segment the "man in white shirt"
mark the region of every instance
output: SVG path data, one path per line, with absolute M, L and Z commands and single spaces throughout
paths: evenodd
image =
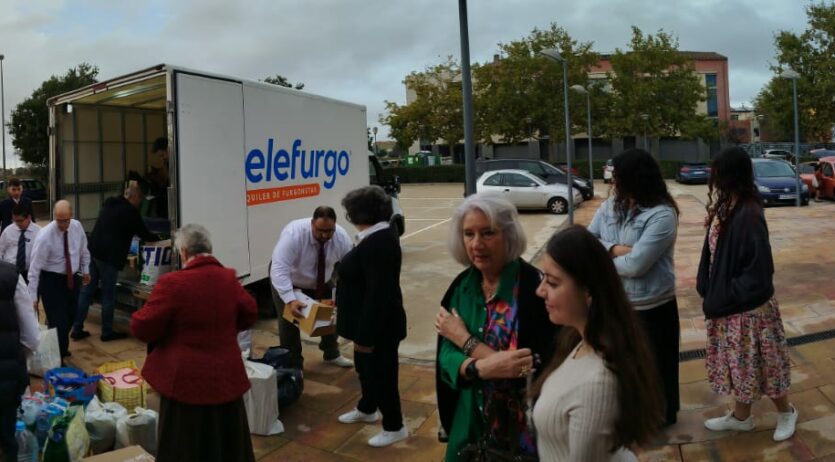
M 31 216 L 26 208 L 16 204 L 12 210 L 12 224 L 4 229 L 0 237 L 0 260 L 10 263 L 16 266 L 19 273 L 28 283 L 28 270 L 31 259 L 31 250 L 34 240 L 41 228 L 35 223 L 31 221 Z
M 303 218 L 292 221 L 283 229 L 272 255 L 270 275 L 274 303 L 278 311 L 280 345 L 290 351 L 290 366 L 301 369 L 303 365 L 299 328 L 282 317 L 285 304 L 296 317 L 301 317 L 301 309 L 305 307 L 294 295 L 293 290 L 297 289 L 314 299 L 330 299 L 332 288 L 330 281 L 335 265 L 352 247 L 350 237 L 342 227 L 336 224 L 336 214 L 333 208 L 321 205 L 314 212 L 312 219 Z M 322 336 L 319 347 L 324 352 L 323 357 L 327 363 L 341 367 L 352 367 L 354 362 L 340 355 L 336 334 Z
M 23 392 L 29 384 L 25 356 L 26 350 L 35 351 L 39 343 L 39 333 L 38 324 L 26 284 L 14 265 L 6 262 L 0 262 L 0 390 L 4 390 L 0 395 L 0 460 L 17 460 L 17 445 L 15 439 L 15 424 L 17 420 L 17 411 Z
M 74 321 L 80 286 L 90 283 L 89 267 L 90 259 L 86 237 L 83 227 L 79 221 L 72 219 L 72 206 L 67 200 L 59 200 L 55 205 L 53 212 L 54 219 L 39 232 L 33 244 L 28 276 L 29 280 L 29 292 L 36 308 L 38 294 L 42 297 L 43 304 L 49 326 L 57 329 L 61 358 L 70 356 L 68 349 L 69 331 Z M 78 278 L 77 273 L 81 273 L 82 277 Z

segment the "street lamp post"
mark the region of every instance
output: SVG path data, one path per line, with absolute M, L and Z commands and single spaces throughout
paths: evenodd
M 465 151 L 465 195 L 476 194 L 475 149 L 474 140 L 472 90 L 469 47 L 467 9 L 467 0 L 459 0 L 459 22 L 461 49 L 461 68 L 462 80 L 463 112 Z
M 643 114 L 643 112 L 640 116 L 640 117 L 643 121 L 643 141 L 644 147 L 646 151 L 649 151 L 649 148 L 647 134 L 647 126 L 648 114 Z
M 799 158 L 799 125 L 798 114 L 797 91 L 796 82 L 800 78 L 800 74 L 793 70 L 789 69 L 784 71 L 780 75 L 780 77 L 791 80 L 793 89 L 793 102 L 794 124 L 794 156 L 796 188 L 796 206 L 801 207 L 801 187 L 799 175 L 799 168 L 798 164 Z
M 580 85 L 572 85 L 571 89 L 579 93 L 586 95 L 587 103 L 587 125 L 588 147 L 588 157 L 589 179 L 589 183 L 592 190 L 592 196 L 594 192 L 593 174 L 592 155 L 591 107 L 590 104 L 590 92 L 584 87 Z
M 567 178 L 566 184 L 568 188 L 568 222 L 569 226 L 574 224 L 573 183 L 572 169 L 571 144 L 570 116 L 568 100 L 569 91 L 567 61 L 562 57 L 557 49 L 546 49 L 539 52 L 542 56 L 562 64 L 563 72 L 564 111 L 565 125 L 567 168 L 566 176 Z
M 6 129 L 5 122 L 4 91 L 3 70 L 4 55 L 0 54 L 0 125 L 0 133 L 2 133 L 2 144 L 3 166 L 3 172 L 4 178 L 6 171 L 6 156 L 5 133 Z
M 378 131 L 378 127 L 374 126 L 372 129 L 374 145 L 374 153 L 376 157 L 378 153 L 377 139 L 376 139 Z

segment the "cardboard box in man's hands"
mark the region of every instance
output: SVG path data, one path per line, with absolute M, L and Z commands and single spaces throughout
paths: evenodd
M 332 334 L 336 332 L 336 326 L 334 322 L 334 316 L 335 308 L 330 300 L 325 300 L 317 301 L 306 295 L 299 290 L 294 290 L 295 298 L 306 306 L 300 310 L 304 316 L 303 318 L 297 318 L 293 316 L 289 308 L 285 305 L 283 313 L 283 318 L 297 326 L 304 332 L 313 337 Z

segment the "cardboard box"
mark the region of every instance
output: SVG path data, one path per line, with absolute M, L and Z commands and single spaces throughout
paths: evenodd
M 295 298 L 307 306 L 301 310 L 305 317 L 303 318 L 297 318 L 292 315 L 287 305 L 283 312 L 283 318 L 297 326 L 303 331 L 312 337 L 333 334 L 336 332 L 336 326 L 334 322 L 334 317 L 335 307 L 327 301 L 317 301 L 309 297 L 298 290 L 294 290 Z
M 83 458 L 81 462 L 152 462 L 156 459 L 140 447 L 141 446 L 135 445 L 105 453 Z

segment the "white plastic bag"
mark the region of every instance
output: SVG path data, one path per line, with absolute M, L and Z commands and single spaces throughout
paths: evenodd
M 158 414 L 153 410 L 136 407 L 134 413 L 128 414 L 118 419 L 116 425 L 116 441 L 115 448 L 118 449 L 134 445 L 139 445 L 146 451 L 153 455 L 156 454 L 157 442 L 157 430 Z
M 237 333 L 237 339 L 239 347 L 242 353 L 243 358 L 246 359 L 250 356 L 251 352 L 252 344 L 252 330 L 245 330 Z
M 27 367 L 29 374 L 41 377 L 45 375 L 47 371 L 54 368 L 61 367 L 61 358 L 57 335 L 57 331 L 54 327 L 50 329 L 40 324 L 40 341 L 37 350 L 27 355 Z
M 245 360 L 245 367 L 251 386 L 250 390 L 243 397 L 247 415 L 249 429 L 252 434 L 268 436 L 282 433 L 284 429 L 282 422 L 278 419 L 279 415 L 278 404 L 278 392 L 276 384 L 276 374 L 274 369 L 269 365 Z
M 116 423 L 117 419 L 127 415 L 127 410 L 119 404 L 114 402 L 102 403 L 95 396 L 87 406 L 85 413 L 85 425 L 90 437 L 90 444 L 92 452 L 96 454 L 107 452 L 113 449 L 116 437 Z
M 157 281 L 161 275 L 171 271 L 171 264 L 172 250 L 171 239 L 162 241 L 154 242 L 141 246 L 140 253 L 143 260 L 142 273 L 141 272 L 140 282 L 146 285 L 153 286 Z

